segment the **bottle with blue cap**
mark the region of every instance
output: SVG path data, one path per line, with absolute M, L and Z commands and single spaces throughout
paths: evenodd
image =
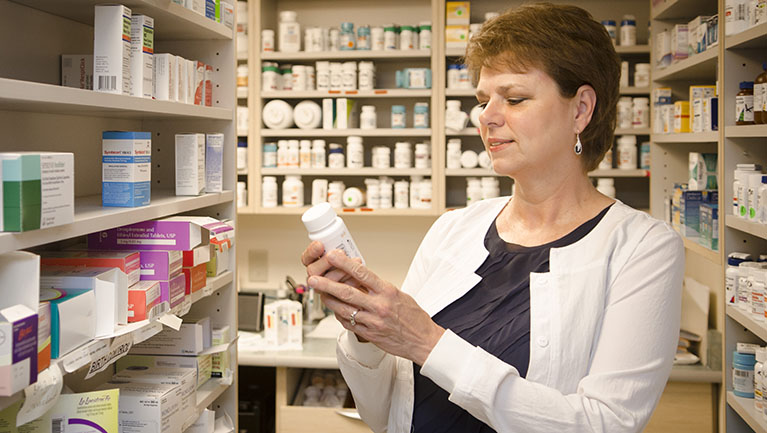
M 623 16 L 621 23 L 620 33 L 620 46 L 632 46 L 636 45 L 636 20 L 634 16 L 628 14 Z
M 737 252 L 733 252 L 728 255 L 728 265 L 726 271 L 725 288 L 727 305 L 735 305 L 737 302 L 737 286 L 740 273 L 739 266 L 742 262 L 752 261 L 753 257 L 749 253 Z
M 754 398 L 754 367 L 756 363 L 755 353 L 759 346 L 751 344 L 737 343 L 737 350 L 733 351 L 732 366 L 732 378 L 733 392 L 736 396 L 744 398 Z
M 754 82 L 750 81 L 740 82 L 740 91 L 736 96 L 735 100 L 736 110 L 736 125 L 749 125 L 754 124 L 754 91 L 753 93 Z
M 616 22 L 613 20 L 602 20 L 601 23 L 605 28 L 613 43 L 614 44 L 616 44 L 617 40 L 617 29 Z

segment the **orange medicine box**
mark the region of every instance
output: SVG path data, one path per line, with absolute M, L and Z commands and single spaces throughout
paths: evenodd
M 186 267 L 182 269 L 182 271 L 186 277 L 186 288 L 185 293 L 188 295 L 202 289 L 207 284 L 207 263 L 202 263 L 193 267 Z
M 197 266 L 201 264 L 205 264 L 209 262 L 211 257 L 211 248 L 209 244 L 201 245 L 191 250 L 183 251 L 183 256 L 182 267 L 192 267 Z
M 688 101 L 678 101 L 674 103 L 674 133 L 686 133 L 691 131 L 690 126 L 690 105 Z
M 470 23 L 470 1 L 446 1 L 446 24 L 450 25 L 453 24 L 464 24 L 468 26 Z
M 128 322 L 132 323 L 153 318 L 153 307 L 161 301 L 161 291 L 159 281 L 142 280 L 133 286 L 129 288 L 128 299 Z
M 127 278 L 127 285 L 131 286 L 140 280 L 140 259 L 139 252 L 135 251 L 52 251 L 50 252 L 42 252 L 40 261 L 41 265 L 60 266 L 106 267 L 111 267 L 118 268 L 126 274 Z

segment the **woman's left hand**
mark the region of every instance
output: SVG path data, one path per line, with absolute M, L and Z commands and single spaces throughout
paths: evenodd
M 422 365 L 444 332 L 444 329 L 435 323 L 424 310 L 420 308 L 413 298 L 397 289 L 394 285 L 380 278 L 362 264 L 349 258 L 339 249 L 327 253 L 327 259 L 332 266 L 345 272 L 353 278 L 361 288 L 367 289 L 367 293 L 350 285 L 319 276 L 309 277 L 308 284 L 313 288 L 321 292 L 323 301 L 345 328 L 391 354 L 405 358 Z M 357 311 L 354 317 L 356 324 L 351 324 L 352 314 Z

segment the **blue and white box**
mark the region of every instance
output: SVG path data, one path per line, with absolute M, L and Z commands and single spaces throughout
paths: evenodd
M 224 134 L 220 133 L 206 134 L 206 141 L 205 164 L 206 175 L 205 190 L 208 193 L 219 193 L 223 191 L 223 168 Z
M 105 131 L 102 135 L 102 205 L 106 207 L 133 207 L 149 205 L 151 196 L 151 132 Z

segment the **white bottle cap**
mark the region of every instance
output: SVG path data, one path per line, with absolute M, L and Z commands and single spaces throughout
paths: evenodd
M 448 110 L 453 110 L 460 111 L 461 109 L 461 101 L 459 100 L 447 100 L 446 102 L 446 106 Z
M 295 22 L 297 18 L 297 12 L 293 11 L 283 11 L 279 13 L 279 18 L 281 22 Z
M 465 150 L 461 155 L 460 161 L 463 168 L 476 168 L 478 164 L 478 157 L 477 153 L 471 150 Z
M 309 233 L 318 231 L 331 224 L 337 216 L 331 205 L 327 202 L 323 202 L 309 208 L 302 216 L 302 221 Z

